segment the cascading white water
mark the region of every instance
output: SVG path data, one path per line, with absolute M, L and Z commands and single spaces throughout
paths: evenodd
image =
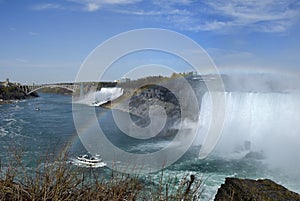
M 238 151 L 242 151 L 245 142 L 250 141 L 252 151 L 263 151 L 266 157 L 268 162 L 279 167 L 283 167 L 293 171 L 298 171 L 300 168 L 300 162 L 298 162 L 300 157 L 300 92 L 278 93 L 231 92 L 226 92 L 225 96 L 226 102 L 224 125 L 222 133 L 213 153 L 222 157 L 227 157 Z M 201 107 L 200 116 L 200 127 L 198 131 L 198 144 L 202 144 L 205 138 L 211 122 L 212 104 L 209 92 L 203 96 Z
M 114 100 L 119 97 L 123 94 L 123 89 L 121 88 L 116 87 L 108 88 L 103 87 L 100 91 L 98 91 L 86 94 L 83 98 L 77 101 L 77 103 L 86 104 L 92 106 L 99 106 L 102 104 L 106 103 L 106 102 Z

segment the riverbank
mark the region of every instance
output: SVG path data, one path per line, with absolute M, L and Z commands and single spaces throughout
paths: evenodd
M 21 88 L 14 84 L 10 84 L 6 86 L 2 85 L 0 85 L 0 104 L 9 104 L 20 100 L 27 99 L 31 98 L 38 97 L 38 94 L 35 92 L 34 92 L 30 94 L 26 94 Z
M 11 100 L 6 100 L 0 99 L 0 105 L 6 104 L 10 104 L 14 102 Z

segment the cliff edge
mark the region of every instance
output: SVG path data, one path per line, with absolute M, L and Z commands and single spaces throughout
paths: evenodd
M 225 183 L 219 188 L 214 200 L 217 201 L 300 201 L 300 195 L 287 189 L 284 187 L 268 179 L 256 180 L 246 179 L 230 178 L 226 178 Z

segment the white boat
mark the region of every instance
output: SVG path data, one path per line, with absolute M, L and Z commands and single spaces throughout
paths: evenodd
M 97 155 L 93 156 L 90 154 L 83 154 L 85 155 L 80 155 L 75 158 L 77 159 L 73 159 L 73 163 L 76 165 L 90 167 L 103 167 L 107 165 L 100 157 L 100 155 Z

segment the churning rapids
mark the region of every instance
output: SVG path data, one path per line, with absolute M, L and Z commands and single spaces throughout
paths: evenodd
M 192 147 L 181 159 L 164 171 L 165 176 L 170 177 L 175 176 L 180 177 L 192 173 L 206 180 L 204 184 L 204 198 L 213 198 L 218 188 L 224 181 L 225 177 L 260 178 L 269 178 L 296 192 L 300 192 L 300 160 L 300 111 L 300 94 L 297 90 L 285 92 L 246 92 L 226 92 L 226 112 L 222 134 L 213 152 L 205 159 L 198 159 L 199 148 L 210 125 L 212 107 L 209 93 L 205 93 L 202 98 L 200 117 L 200 126 L 198 130 L 198 135 Z M 41 94 L 39 98 L 19 102 L 14 104 L 0 105 L 0 155 L 2 162 L 10 158 L 10 149 L 14 146 L 21 146 L 24 151 L 24 159 L 29 168 L 35 165 L 35 159 L 45 155 L 52 150 L 57 154 L 64 149 L 67 142 L 72 144 L 70 152 L 71 157 L 86 152 L 78 138 L 72 117 L 72 110 L 71 97 L 58 95 Z M 132 140 L 119 135 L 121 131 L 115 125 L 111 111 L 100 107 L 96 107 L 99 123 L 111 141 L 116 145 L 127 151 L 142 153 L 151 152 L 162 148 L 167 144 L 167 140 L 156 140 L 143 143 Z M 105 174 L 109 174 L 110 170 L 105 167 L 96 170 Z M 87 105 L 81 105 L 82 109 L 90 106 L 92 98 L 86 98 Z M 100 102 L 105 101 L 107 97 L 102 97 L 98 91 L 96 96 Z M 116 97 L 123 93 L 120 89 L 116 89 Z M 158 179 L 161 173 L 153 173 L 153 177 Z M 40 107 L 40 111 L 35 111 L 36 107 Z

